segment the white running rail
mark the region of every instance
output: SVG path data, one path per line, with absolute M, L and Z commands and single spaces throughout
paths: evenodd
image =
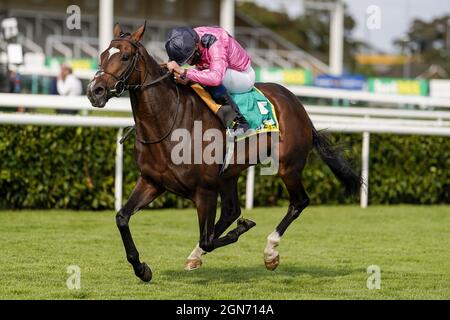
M 362 162 L 362 177 L 367 182 L 367 186 L 361 189 L 361 207 L 367 207 L 368 203 L 370 133 L 410 134 L 443 136 L 450 137 L 450 111 L 409 110 L 397 109 L 350 107 L 306 106 L 306 109 L 317 129 L 326 129 L 333 132 L 363 133 Z M 123 128 L 133 124 L 133 119 L 130 114 L 131 110 L 129 99 L 125 98 L 111 99 L 106 108 L 100 109 L 93 108 L 86 97 L 67 97 L 48 95 L 0 94 L 0 107 L 8 107 L 12 108 L 23 107 L 34 109 L 44 108 L 48 109 L 89 110 L 123 112 L 123 116 L 91 116 L 36 114 L 22 113 L 0 112 L 0 124 L 66 126 L 105 127 L 113 127 L 119 129 L 116 147 L 115 208 L 118 212 L 122 204 L 122 180 L 123 146 L 118 142 Z M 246 209 L 253 208 L 254 177 L 255 173 L 254 167 L 250 167 L 247 174 Z M 450 102 L 445 102 L 431 98 L 423 98 L 422 105 L 431 106 L 438 104 L 442 107 L 450 106 Z
M 422 108 L 439 107 L 450 108 L 450 99 L 424 96 L 403 95 L 385 94 L 372 93 L 364 91 L 347 90 L 337 89 L 326 89 L 318 87 L 302 86 L 285 86 L 298 97 L 309 97 L 333 99 L 338 99 L 369 102 L 381 104 L 398 105 L 416 105 Z

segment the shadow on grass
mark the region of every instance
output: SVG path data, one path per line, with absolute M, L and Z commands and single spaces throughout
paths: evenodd
M 281 281 L 285 282 L 298 277 L 302 277 L 306 276 L 325 280 L 337 277 L 349 275 L 355 273 L 361 273 L 361 269 L 352 269 L 344 267 L 338 267 L 334 268 L 330 267 L 314 266 L 299 266 L 291 264 L 280 265 L 278 269 L 272 272 L 265 269 L 264 265 L 244 267 L 211 267 L 205 266 L 197 270 L 188 272 L 181 270 L 166 270 L 161 272 L 161 275 L 168 278 L 181 278 L 188 279 L 195 283 L 204 283 L 212 281 L 226 283 L 239 283 L 243 281 L 271 279 L 276 278 Z

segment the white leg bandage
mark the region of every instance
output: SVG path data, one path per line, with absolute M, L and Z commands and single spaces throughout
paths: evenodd
M 267 239 L 267 243 L 266 247 L 264 251 L 264 257 L 265 261 L 270 261 L 274 259 L 278 254 L 278 253 L 275 249 L 279 244 L 281 239 L 280 235 L 276 230 L 269 235 Z
M 197 245 L 188 257 L 188 259 L 193 260 L 201 260 L 201 256 L 205 253 L 204 252 L 199 246 L 199 244 L 197 244 Z

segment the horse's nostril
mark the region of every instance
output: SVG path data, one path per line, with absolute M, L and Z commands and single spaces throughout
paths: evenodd
M 106 90 L 102 87 L 100 86 L 96 88 L 95 87 L 94 92 L 95 96 L 103 96 L 105 91 Z

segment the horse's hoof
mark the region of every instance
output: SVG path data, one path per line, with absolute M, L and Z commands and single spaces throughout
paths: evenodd
M 184 270 L 186 271 L 190 271 L 195 270 L 201 267 L 202 263 L 203 262 L 199 259 L 187 259 Z
M 139 275 L 139 278 L 144 282 L 150 282 L 152 278 L 152 272 L 149 266 L 144 262 L 142 264 L 143 270 L 141 275 Z
M 244 230 L 247 231 L 254 227 L 256 224 L 256 223 L 248 219 L 243 218 L 239 218 L 241 219 L 238 219 L 237 224 L 238 226 L 242 226 L 246 229 Z
M 264 260 L 266 268 L 266 269 L 270 271 L 274 271 L 278 266 L 280 262 L 280 258 L 279 253 L 276 257 L 269 261 Z

